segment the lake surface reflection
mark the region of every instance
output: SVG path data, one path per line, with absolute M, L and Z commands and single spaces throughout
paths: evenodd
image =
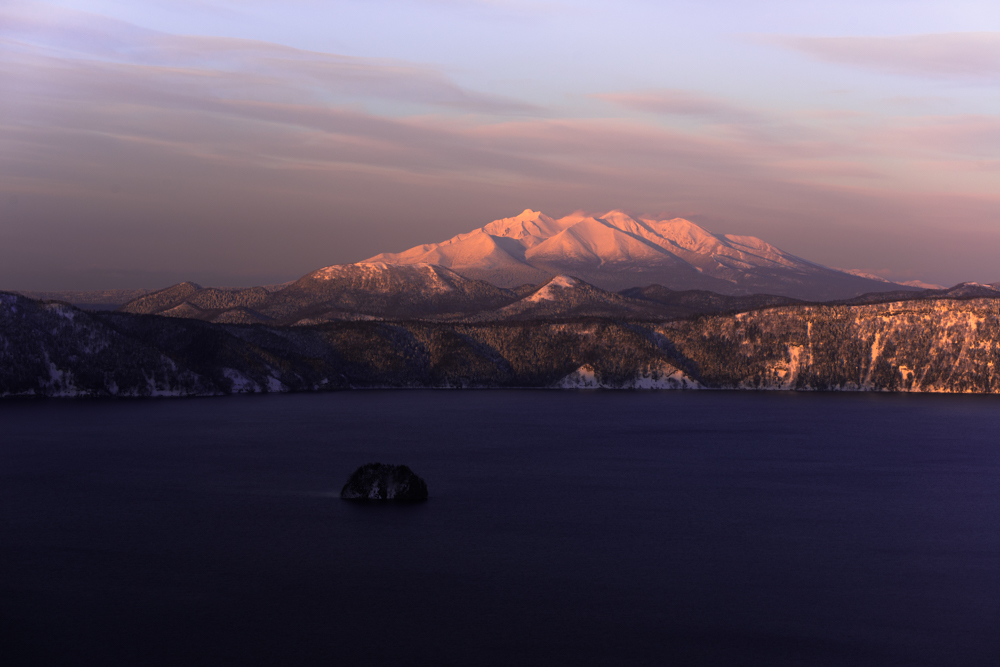
M 998 665 L 1000 657 L 1000 401 L 991 397 L 744 393 L 477 391 L 372 391 L 310 395 L 122 401 L 11 401 L 0 403 L 0 664 L 16 664 L 457 664 Z M 338 491 L 354 468 L 368 461 L 407 464 L 427 480 L 432 500 L 420 505 L 371 507 L 339 501 Z

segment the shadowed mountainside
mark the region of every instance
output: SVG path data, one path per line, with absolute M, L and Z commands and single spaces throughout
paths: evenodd
M 742 296 L 723 295 L 703 290 L 674 291 L 660 285 L 651 285 L 646 287 L 623 290 L 620 294 L 630 298 L 652 302 L 669 309 L 679 317 L 702 314 L 746 311 L 781 305 L 790 305 L 805 302 L 789 297 L 761 294 Z
M 546 320 L 490 322 L 346 321 L 296 327 L 213 324 L 196 320 L 121 313 L 84 312 L 65 304 L 40 302 L 0 292 L 0 395 L 97 396 L 206 395 L 263 391 L 308 391 L 362 387 L 683 387 L 810 390 L 869 390 L 996 393 L 1000 388 L 1000 298 L 932 298 L 863 305 L 790 305 L 733 314 L 710 315 L 665 322 L 617 319 Z
M 499 288 L 488 283 L 468 279 L 442 267 L 428 265 L 394 266 L 371 264 L 351 264 L 327 267 L 311 273 L 278 289 L 252 288 L 241 290 L 223 290 L 201 287 L 193 283 L 182 283 L 144 296 L 123 306 L 120 311 L 141 314 L 153 314 L 226 323 L 314 324 L 319 322 L 358 319 L 455 318 L 497 308 L 517 300 L 522 292 Z
M 362 319 L 414 319 L 456 321 L 492 321 L 590 317 L 621 317 L 662 320 L 702 313 L 723 312 L 797 303 L 795 299 L 765 295 L 734 297 L 703 291 L 676 292 L 659 286 L 627 290 L 620 293 L 608 292 L 571 276 L 556 276 L 537 286 L 527 285 L 505 290 L 484 282 L 470 280 L 446 269 L 430 265 L 399 266 L 370 264 L 334 266 L 312 273 L 278 291 L 267 293 L 258 288 L 239 291 L 204 288 L 186 282 L 142 297 L 120 308 L 122 312 L 160 315 L 224 323 L 316 324 L 320 322 Z
M 193 317 L 197 319 L 210 319 L 200 315 L 204 313 L 219 313 L 230 310 L 244 309 L 248 310 L 261 305 L 276 288 L 262 287 L 238 288 L 204 288 L 196 283 L 186 282 L 143 295 L 123 305 L 120 311 L 141 314 L 157 314 L 175 317 Z M 263 317 L 251 321 L 263 321 Z
M 516 293 L 482 281 L 471 280 L 443 267 L 426 264 L 395 266 L 380 264 L 350 264 L 327 267 L 306 275 L 270 297 L 261 307 L 260 311 L 277 320 L 289 323 L 312 323 L 354 316 L 388 318 L 440 318 L 457 317 L 500 307 L 516 299 Z

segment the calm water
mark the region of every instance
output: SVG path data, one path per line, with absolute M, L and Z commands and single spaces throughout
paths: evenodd
M 999 665 L 1000 655 L 1000 400 L 980 397 L 750 394 L 399 391 L 183 400 L 4 402 L 0 411 L 0 664 L 372 664 L 472 664 Z M 432 500 L 418 506 L 361 506 L 338 500 L 338 491 L 354 467 L 373 460 L 408 464 L 428 481 Z

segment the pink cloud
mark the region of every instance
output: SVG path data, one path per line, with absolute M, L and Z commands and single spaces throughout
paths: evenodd
M 1000 32 L 970 32 L 888 37 L 820 37 L 774 36 L 763 38 L 767 42 L 795 50 L 822 61 L 855 66 L 897 74 L 941 78 L 972 78 L 993 79 L 1000 78 Z

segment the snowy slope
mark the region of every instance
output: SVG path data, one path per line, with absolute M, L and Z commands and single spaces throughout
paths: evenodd
M 617 209 L 596 217 L 579 213 L 557 219 L 529 209 L 514 217 L 496 220 L 479 229 L 436 244 L 422 245 L 400 253 L 384 253 L 364 261 L 391 264 L 434 263 L 468 276 L 509 288 L 526 282 L 539 283 L 541 277 L 565 274 L 576 276 L 599 287 L 616 290 L 659 283 L 673 289 L 706 289 L 725 294 L 771 293 L 811 300 L 850 298 L 866 292 L 900 289 L 900 285 L 819 265 L 792 255 L 756 237 L 715 234 L 686 219 L 634 218 Z
M 696 389 L 702 388 L 698 382 L 672 365 L 665 362 L 656 364 L 646 365 L 637 369 L 634 376 L 618 382 L 610 382 L 600 377 L 593 366 L 588 364 L 584 365 L 555 383 L 554 387 L 565 389 Z
M 330 266 L 310 273 L 270 296 L 257 309 L 261 314 L 283 323 L 310 322 L 334 319 L 353 319 L 358 315 L 374 317 L 401 318 L 458 315 L 498 308 L 517 299 L 516 294 L 488 283 L 469 279 L 441 266 L 424 263 L 393 265 L 378 262 Z

